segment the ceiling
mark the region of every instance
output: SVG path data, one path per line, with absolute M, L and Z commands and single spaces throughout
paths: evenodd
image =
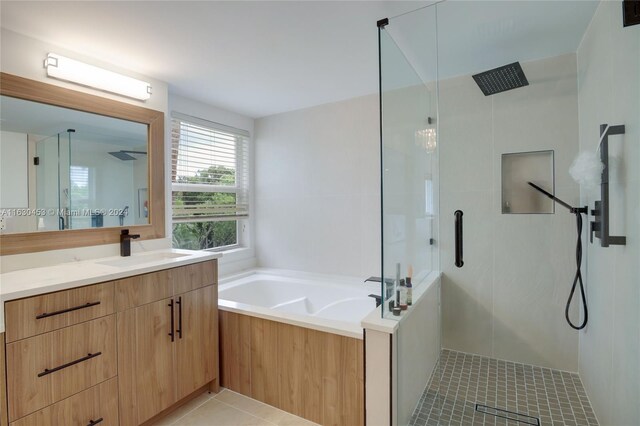
M 387 30 L 399 50 L 421 79 L 426 82 L 453 77 L 477 73 L 517 61 L 523 62 L 576 52 L 599 2 L 591 0 L 569 1 L 532 0 L 504 1 L 446 1 L 390 20 Z M 404 71 L 405 75 L 398 74 L 397 80 L 409 82 L 413 79 L 408 71 Z M 393 46 L 386 50 L 392 58 L 398 55 Z M 435 34 L 437 20 L 437 49 Z
M 377 20 L 411 11 L 432 2 L 416 1 L 202 1 L 40 2 L 3 0 L 0 5 L 2 27 L 120 67 L 167 82 L 171 93 L 179 95 L 255 118 L 378 92 Z M 447 44 L 439 47 L 453 70 L 467 69 L 470 64 L 486 67 L 495 61 L 500 65 L 505 57 L 552 56 L 576 48 L 595 8 L 592 1 L 540 1 L 520 2 L 450 1 L 447 25 L 437 24 Z M 391 20 L 390 28 L 396 27 L 394 37 L 417 70 L 431 65 L 427 36 L 434 28 L 417 13 Z

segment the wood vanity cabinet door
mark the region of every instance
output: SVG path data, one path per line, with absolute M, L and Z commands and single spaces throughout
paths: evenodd
M 170 278 L 174 288 L 174 294 L 180 294 L 206 286 L 217 284 L 217 260 L 212 260 L 170 269 Z
M 124 348 L 125 351 L 134 349 L 136 367 L 135 376 L 136 384 L 138 424 L 142 423 L 177 401 L 176 394 L 175 344 L 171 339 L 171 313 L 175 306 L 169 306 L 174 298 L 160 301 L 135 308 L 135 348 Z M 174 330 L 177 323 L 177 317 L 174 317 Z
M 163 270 L 154 272 L 125 278 L 115 281 L 115 292 L 116 310 L 121 311 L 157 301 L 169 297 L 173 295 L 170 270 Z
M 206 384 L 217 378 L 216 360 L 217 342 L 217 286 L 213 285 L 176 296 L 176 302 L 181 302 L 176 307 L 177 328 L 176 341 L 177 355 L 176 359 L 177 371 L 177 385 L 178 399 L 185 397 Z M 180 320 L 180 310 L 182 315 Z

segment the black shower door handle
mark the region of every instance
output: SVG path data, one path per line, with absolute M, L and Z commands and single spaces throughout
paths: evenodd
M 460 210 L 456 210 L 454 213 L 455 220 L 454 225 L 455 223 L 455 266 L 460 268 L 464 265 L 463 258 L 463 212 Z

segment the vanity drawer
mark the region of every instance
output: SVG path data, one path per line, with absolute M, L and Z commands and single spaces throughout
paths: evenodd
M 5 303 L 6 333 L 6 339 L 7 343 L 58 329 L 108 315 L 114 313 L 114 287 L 112 282 L 76 288 L 8 302 Z
M 170 279 L 170 270 L 162 270 L 156 272 L 134 276 L 115 281 L 116 310 L 121 311 L 167 298 L 173 295 L 172 285 Z
M 70 397 L 11 423 L 10 426 L 57 426 L 61 425 L 86 426 L 97 423 L 101 426 L 118 426 L 118 408 L 117 379 L 114 378 Z
M 113 377 L 117 375 L 116 344 L 116 324 L 115 315 L 101 318 L 8 344 L 6 348 L 7 376 L 7 389 L 9 420 L 13 421 L 43 408 Z
M 210 285 L 217 284 L 217 260 L 212 260 L 199 263 L 188 265 L 181 267 L 170 269 L 171 279 L 174 285 L 174 295 L 183 293 Z

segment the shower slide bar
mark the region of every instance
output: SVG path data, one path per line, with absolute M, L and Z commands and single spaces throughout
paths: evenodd
M 595 202 L 595 208 L 591 212 L 595 219 L 590 226 L 590 241 L 593 242 L 593 235 L 600 239 L 602 247 L 608 247 L 611 245 L 626 245 L 626 236 L 610 236 L 609 231 L 610 210 L 609 201 L 609 170 L 608 137 L 612 135 L 621 135 L 625 134 L 625 125 L 619 125 L 610 126 L 606 124 L 600 124 L 600 131 L 601 140 L 600 149 L 600 159 L 604 166 L 601 177 L 601 200 Z

